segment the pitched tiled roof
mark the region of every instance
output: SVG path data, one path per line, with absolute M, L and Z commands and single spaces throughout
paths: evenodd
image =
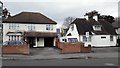
M 40 13 L 30 12 L 22 12 L 14 16 L 9 17 L 2 22 L 7 23 L 21 23 L 34 24 L 57 24 L 57 23 L 44 15 Z
M 85 35 L 86 32 L 90 32 L 88 33 L 92 34 L 92 32 L 96 34 L 97 35 L 116 35 L 116 33 L 111 23 L 108 22 L 102 19 L 98 19 L 100 20 L 98 21 L 93 20 L 95 19 L 87 20 L 84 18 L 78 18 L 71 23 L 72 24 L 76 24 L 76 25 L 79 35 Z M 93 29 L 93 25 L 102 25 L 101 31 L 96 31 Z

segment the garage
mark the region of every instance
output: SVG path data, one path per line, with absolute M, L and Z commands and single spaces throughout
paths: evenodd
M 54 47 L 54 38 L 52 37 L 46 37 L 48 38 L 44 38 L 44 47 Z

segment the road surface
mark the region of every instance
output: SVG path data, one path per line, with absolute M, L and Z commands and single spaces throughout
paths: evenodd
M 94 59 L 90 58 L 92 59 L 58 59 L 44 60 L 46 59 L 42 60 L 39 60 L 35 59 L 37 60 L 28 59 L 24 60 L 26 59 L 22 60 L 4 60 L 6 59 L 2 60 L 3 67 L 4 66 L 118 66 L 118 58 L 110 58 L 98 59 Z

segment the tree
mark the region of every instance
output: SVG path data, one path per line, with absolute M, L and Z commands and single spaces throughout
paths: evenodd
M 88 19 L 93 19 L 94 16 L 98 16 L 98 19 L 103 19 L 109 22 L 110 23 L 111 23 L 115 22 L 114 18 L 115 19 L 113 16 L 107 15 L 101 15 L 97 12 L 99 11 L 94 10 L 92 11 L 87 13 L 83 16 L 88 16 Z
M 99 11 L 94 10 L 92 11 L 87 13 L 86 12 L 84 16 L 88 16 L 88 19 L 93 19 L 94 16 L 98 16 L 101 15 L 97 12 Z
M 3 15 L 2 14 L 3 19 L 8 17 L 11 16 L 10 13 L 6 7 L 5 9 L 3 9 L 2 13 Z
M 69 27 L 70 27 L 70 25 L 75 19 L 75 17 L 69 17 L 65 18 L 65 19 L 61 29 L 62 33 L 62 36 L 65 36 L 67 32 Z
M 101 18 L 99 19 L 103 19 L 107 21 L 112 24 L 114 21 L 115 23 L 115 18 L 113 16 L 107 15 L 103 15 L 99 17 Z
M 62 28 L 66 28 L 65 29 L 69 28 L 70 24 L 75 20 L 75 17 L 67 17 L 67 19 L 66 17 L 62 26 Z

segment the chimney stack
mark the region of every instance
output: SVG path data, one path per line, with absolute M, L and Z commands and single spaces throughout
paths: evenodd
M 96 15 L 92 17 L 94 18 L 92 19 L 96 19 L 94 20 L 98 21 L 98 16 Z

